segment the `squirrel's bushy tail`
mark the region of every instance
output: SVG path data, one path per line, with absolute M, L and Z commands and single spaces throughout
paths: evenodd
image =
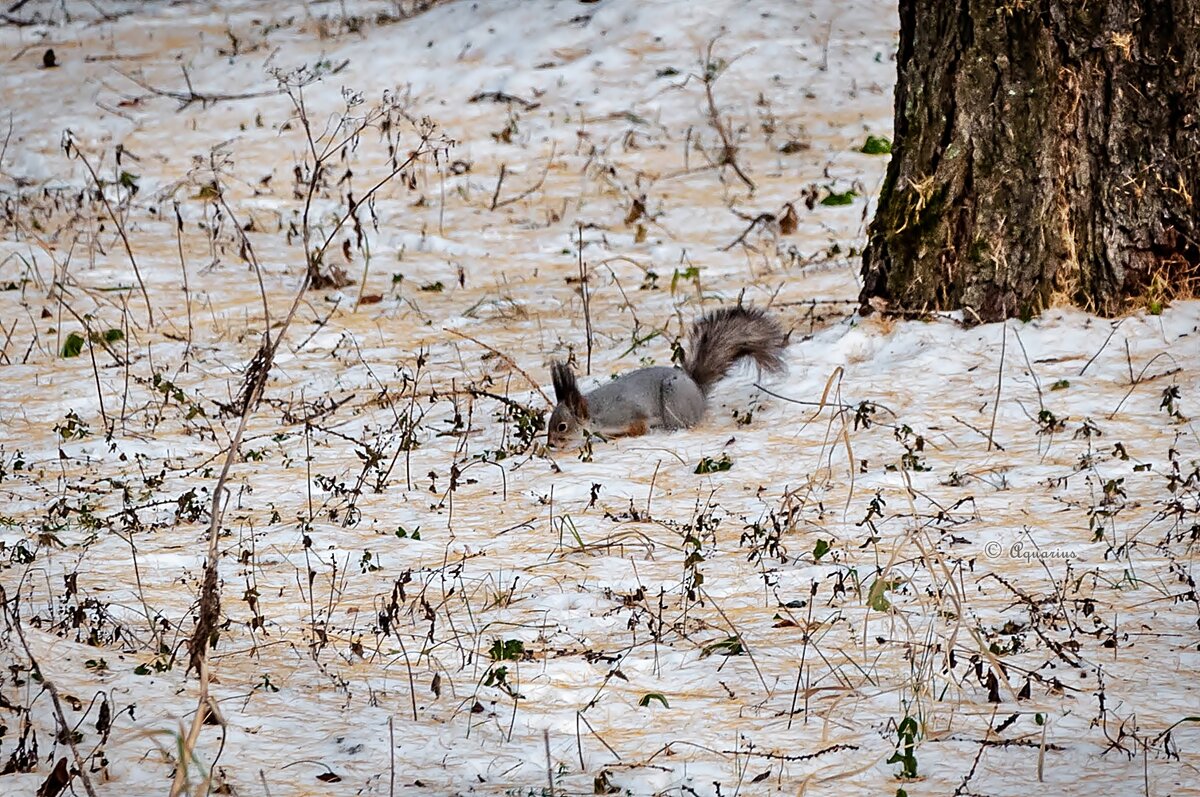
M 764 370 L 777 372 L 783 370 L 782 352 L 786 344 L 785 334 L 777 321 L 764 311 L 756 307 L 740 305 L 718 309 L 708 313 L 695 322 L 690 330 L 684 369 L 706 395 L 711 386 L 726 375 L 736 362 L 743 357 L 751 357 Z

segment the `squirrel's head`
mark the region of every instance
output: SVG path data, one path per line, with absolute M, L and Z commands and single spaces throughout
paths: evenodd
M 583 426 L 588 418 L 588 409 L 586 400 L 580 392 L 574 375 L 565 363 L 557 362 L 552 364 L 551 371 L 556 401 L 556 405 L 549 419 L 547 436 L 549 446 L 555 448 L 565 448 L 578 440 Z

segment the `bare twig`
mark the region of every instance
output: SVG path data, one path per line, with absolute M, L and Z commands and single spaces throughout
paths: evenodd
M 761 224 L 770 224 L 776 220 L 775 214 L 769 213 L 761 213 L 752 219 L 750 223 L 742 232 L 738 237 L 725 246 L 721 248 L 721 251 L 727 251 L 740 244 L 744 243 L 747 236 L 757 227 Z
M 252 265 L 257 279 L 264 316 L 264 338 L 266 342 L 270 342 L 271 319 L 268 301 L 260 266 L 251 243 L 242 226 L 238 221 L 236 215 L 228 204 L 217 167 L 215 155 L 210 152 L 210 164 L 216 189 L 217 199 L 230 218 L 242 244 L 241 255 Z
M 221 93 L 198 92 L 191 86 L 190 76 L 184 66 L 182 70 L 187 87 L 185 91 L 175 91 L 156 87 L 148 83 L 142 78 L 120 70 L 115 70 L 130 81 L 154 95 L 170 98 L 180 103 L 178 110 L 181 111 L 195 103 L 200 103 L 203 108 L 224 101 L 234 101 L 274 96 L 283 93 L 284 89 L 280 88 L 252 92 L 228 94 Z
M 544 747 L 546 758 L 546 772 L 550 797 L 555 797 L 555 787 L 553 775 L 553 761 L 551 756 L 549 736 L 549 730 L 544 727 L 543 732 Z
M 527 198 L 541 189 L 555 160 L 556 154 L 556 143 L 552 143 L 551 152 L 541 176 L 530 188 L 510 198 L 497 202 L 501 184 L 504 178 L 505 166 L 501 166 L 501 174 L 497 184 L 491 205 L 492 210 L 512 204 Z
M 470 103 L 477 103 L 485 101 L 507 104 L 516 104 L 521 106 L 525 110 L 531 110 L 539 107 L 540 103 L 534 102 L 512 95 L 499 91 L 485 91 L 474 94 L 468 101 Z
M 1122 318 L 1115 324 L 1101 346 L 1091 358 L 1087 362 L 1079 372 L 1079 376 L 1083 376 L 1092 363 L 1096 360 L 1105 349 L 1112 338 L 1126 319 Z
M 175 202 L 174 209 L 177 224 L 176 228 L 177 248 L 181 269 L 188 327 L 187 342 L 183 359 L 186 361 L 191 350 L 193 337 L 193 326 L 191 298 L 186 260 L 184 255 L 182 241 L 183 221 L 179 209 L 179 205 Z
M 490 205 L 490 210 L 495 210 L 497 206 L 499 194 L 507 172 L 507 164 L 502 163 L 499 170 L 496 184 Z
M 590 295 L 588 277 L 588 271 L 583 258 L 583 225 L 579 224 L 577 228 L 578 243 L 577 247 L 579 278 L 585 321 L 586 347 L 586 373 L 590 376 L 593 350 L 593 330 L 590 309 Z
M 251 362 L 240 395 L 240 416 L 237 428 L 228 446 L 221 470 L 212 493 L 206 560 L 199 604 L 199 616 L 189 642 L 189 673 L 194 667 L 200 675 L 200 693 L 197 711 L 198 716 L 205 712 L 208 700 L 207 650 L 216 631 L 220 613 L 220 594 L 217 567 L 225 485 L 235 460 L 249 420 L 259 402 L 277 353 L 312 281 L 314 271 L 311 265 L 318 262 L 340 229 L 352 213 L 352 209 L 343 214 L 315 253 L 311 250 L 306 217 L 305 224 L 305 238 L 306 268 L 288 312 L 272 340 L 268 329 L 263 332 L 263 342 Z M 318 159 L 310 176 L 309 203 L 315 190 L 314 185 L 320 178 L 320 167 L 323 156 L 317 155 L 316 140 L 312 135 L 306 111 L 298 90 L 290 94 L 302 118 L 309 148 Z M 381 186 L 426 152 L 432 127 L 423 132 L 421 144 L 368 191 L 363 200 L 369 199 Z M 194 721 L 184 751 L 185 755 L 194 747 L 202 722 L 201 718 Z M 178 776 L 170 794 L 175 797 L 184 785 Z
M 538 382 L 531 377 L 524 369 L 520 368 L 513 359 L 506 354 L 474 337 L 450 328 L 444 328 L 444 331 L 456 336 L 470 341 L 486 349 L 502 359 L 512 368 L 523 376 L 529 385 L 535 389 L 543 398 L 548 403 L 552 405 L 554 404 L 542 389 Z
M 738 146 L 734 142 L 732 133 L 727 123 L 722 117 L 717 105 L 713 89 L 715 82 L 730 64 L 714 58 L 713 51 L 718 38 L 714 38 L 709 41 L 701 67 L 703 73 L 701 77 L 704 87 L 708 108 L 709 122 L 720 138 L 721 144 L 721 152 L 717 164 L 721 166 L 730 166 L 741 181 L 753 192 L 756 188 L 755 183 L 746 175 L 737 160 Z
M 96 793 L 88 775 L 86 763 L 80 754 L 71 730 L 72 726 L 66 719 L 59 694 L 55 685 L 38 663 L 30 649 L 24 634 L 19 611 L 19 602 L 14 599 L 11 606 L 12 621 L 25 653 L 33 670 L 39 674 L 42 684 L 49 693 L 62 731 L 61 738 L 65 738 L 71 750 L 75 763 L 76 773 L 89 797 L 96 797 Z M 0 604 L 7 604 L 9 600 L 3 585 L 0 585 Z
M 1002 342 L 997 380 L 997 385 L 993 403 L 993 410 L 989 430 L 987 434 L 988 444 L 987 450 L 990 451 L 995 445 L 994 434 L 1003 381 L 1003 372 L 1005 361 L 1007 334 L 1007 323 L 1002 323 Z
M 139 268 L 128 238 L 123 221 L 119 218 L 109 201 L 103 186 L 91 164 L 76 143 L 72 134 L 69 130 L 64 134 L 63 145 L 69 157 L 72 152 L 77 155 L 91 176 L 99 196 L 110 217 L 114 223 L 129 259 L 147 308 L 149 326 L 154 327 L 153 309 Z

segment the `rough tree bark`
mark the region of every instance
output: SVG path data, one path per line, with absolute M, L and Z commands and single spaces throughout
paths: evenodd
M 1034 315 L 1050 304 L 1071 303 L 1101 314 L 1121 313 L 1136 302 L 1150 306 L 1200 289 L 1200 0 L 901 0 L 893 153 L 864 251 L 862 303 L 864 311 L 883 300 L 891 309 L 909 312 L 963 308 L 968 323 Z

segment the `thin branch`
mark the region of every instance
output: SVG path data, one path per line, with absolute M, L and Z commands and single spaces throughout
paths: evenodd
M 718 39 L 714 38 L 709 41 L 702 66 L 704 73 L 702 77 L 709 114 L 709 122 L 719 136 L 722 146 L 721 157 L 717 165 L 731 167 L 742 182 L 752 191 L 756 190 L 755 184 L 743 171 L 737 160 L 738 146 L 733 142 L 731 133 L 717 106 L 713 91 L 714 84 L 729 64 L 719 64 L 713 60 L 713 49 Z
M 198 92 L 193 89 L 187 70 L 183 68 L 183 74 L 187 87 L 187 91 L 176 91 L 159 88 L 148 83 L 144 80 L 129 73 L 119 70 L 115 70 L 130 81 L 154 95 L 173 99 L 180 103 L 178 111 L 182 111 L 194 103 L 199 103 L 204 107 L 225 101 L 235 101 L 273 96 L 283 93 L 284 89 L 280 88 L 235 94 L 220 93 Z
M 19 603 L 14 599 L 11 610 L 13 622 L 25 653 L 34 671 L 39 674 L 42 684 L 50 694 L 58 720 L 63 731 L 60 738 L 65 738 L 72 752 L 76 767 L 76 773 L 89 797 L 98 797 L 87 773 L 87 768 L 75 742 L 74 735 L 70 730 L 72 726 L 66 719 L 57 688 L 42 669 L 30 649 L 24 634 L 19 613 Z M 9 598 L 0 584 L 0 602 L 7 603 Z
M 996 390 L 993 403 L 993 409 L 990 427 L 987 434 L 988 444 L 988 452 L 995 446 L 994 434 L 1003 381 L 1003 372 L 1005 360 L 1007 335 L 1007 324 L 1005 321 L 1002 325 L 1002 343 Z
M 141 273 L 134 255 L 126 232 L 124 223 L 118 217 L 108 199 L 103 186 L 91 164 L 75 141 L 72 133 L 68 130 L 64 137 L 64 146 L 69 156 L 73 151 L 85 166 L 91 176 L 101 200 L 117 230 L 131 264 L 146 305 L 148 314 L 148 323 L 150 327 L 154 327 L 153 309 Z
M 721 251 L 727 251 L 740 244 L 744 243 L 746 238 L 755 228 L 761 224 L 768 224 L 776 220 L 775 214 L 769 213 L 761 213 L 750 221 L 750 223 L 742 232 L 739 236 L 727 245 L 721 248 Z
M 556 141 L 552 146 L 551 153 L 542 174 L 535 184 L 518 195 L 502 201 L 497 200 L 505 172 L 505 166 L 501 166 L 501 174 L 491 206 L 492 210 L 512 204 L 527 198 L 541 189 L 555 160 L 556 152 Z
M 539 107 L 540 103 L 527 100 L 517 96 L 508 94 L 500 91 L 485 91 L 474 94 L 468 101 L 470 103 L 477 103 L 485 101 L 507 104 L 518 104 L 525 110 L 531 110 Z
M 445 327 L 444 331 L 456 336 L 470 341 L 480 346 L 501 358 L 512 368 L 524 377 L 528 384 L 538 392 L 549 405 L 554 404 L 542 389 L 539 383 L 535 380 L 510 357 L 506 354 L 470 335 Z

